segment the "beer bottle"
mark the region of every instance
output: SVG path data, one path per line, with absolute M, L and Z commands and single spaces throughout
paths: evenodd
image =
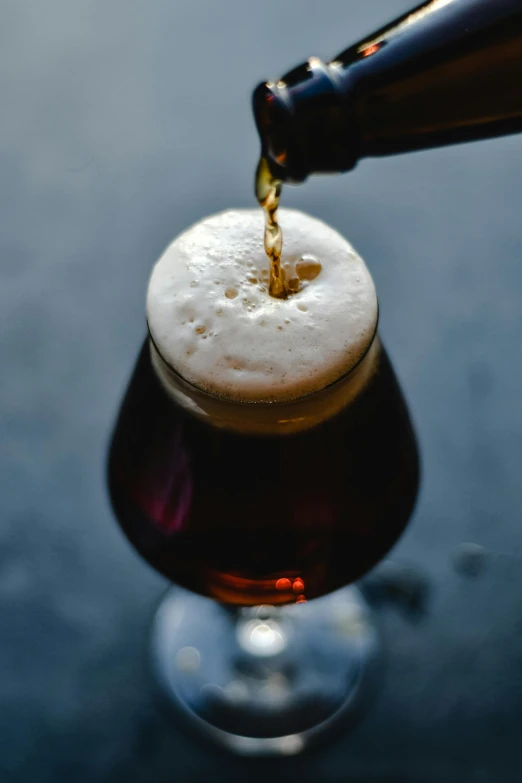
M 361 158 L 388 155 L 522 132 L 522 0 L 431 0 L 418 6 L 392 23 L 352 46 L 328 63 L 314 57 L 276 81 L 259 85 L 253 95 L 254 113 L 262 144 L 262 152 L 274 176 L 283 181 L 300 182 L 313 173 L 342 172 L 353 168 Z

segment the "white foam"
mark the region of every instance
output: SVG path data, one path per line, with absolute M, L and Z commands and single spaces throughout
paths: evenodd
M 172 242 L 153 269 L 147 296 L 147 318 L 152 339 L 164 361 L 186 380 L 203 390 L 230 400 L 249 402 L 288 401 L 321 390 L 352 369 L 368 349 L 376 330 L 378 307 L 373 281 L 362 259 L 339 233 L 321 221 L 295 210 L 279 209 L 279 217 L 284 237 L 283 262 L 290 265 L 289 276 L 296 277 L 296 267 L 302 276 L 299 292 L 284 300 L 273 299 L 268 293 L 268 261 L 263 248 L 263 217 L 260 209 L 227 211 L 204 219 L 187 230 Z

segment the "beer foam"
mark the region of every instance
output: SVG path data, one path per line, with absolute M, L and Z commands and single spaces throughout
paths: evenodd
M 211 394 L 233 401 L 248 402 L 269 402 L 294 400 L 323 389 L 350 371 L 365 354 L 372 342 L 377 327 L 378 307 L 374 284 L 364 262 L 344 237 L 323 222 L 296 210 L 280 209 L 278 214 L 284 237 L 282 262 L 294 293 L 286 299 L 275 299 L 268 294 L 269 263 L 263 247 L 263 215 L 260 209 L 250 210 L 231 210 L 205 218 L 188 229 L 170 244 L 153 269 L 147 295 L 147 319 L 152 340 L 164 361 L 188 382 Z

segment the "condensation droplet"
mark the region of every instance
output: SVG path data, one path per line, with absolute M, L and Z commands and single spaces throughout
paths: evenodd
M 290 291 L 294 292 L 294 293 L 298 291 L 300 286 L 300 282 L 299 278 L 296 277 L 292 278 L 288 281 L 288 287 Z
M 301 311 L 302 312 L 307 312 L 308 310 L 307 306 L 301 303 L 297 305 L 297 309 Z
M 258 283 L 258 278 L 254 276 L 251 276 L 247 278 L 249 283 L 253 284 L 254 285 Z
M 225 292 L 225 294 L 226 298 L 230 299 L 234 299 L 238 296 L 238 292 L 236 289 L 232 288 L 228 288 Z
M 202 335 L 206 332 L 206 327 L 203 325 L 199 325 L 201 326 L 196 327 L 196 333 Z
M 198 286 L 198 281 L 194 280 L 190 282 L 190 287 L 193 288 Z

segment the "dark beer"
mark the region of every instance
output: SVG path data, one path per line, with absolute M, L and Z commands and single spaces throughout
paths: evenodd
M 276 81 L 259 85 L 254 95 L 254 112 L 262 143 L 262 151 L 274 175 L 281 180 L 300 182 L 312 173 L 345 171 L 354 167 L 361 158 L 394 154 L 515 133 L 522 131 L 522 3 L 518 0 L 432 0 L 422 4 L 392 23 L 355 44 L 326 64 L 314 57 Z
M 405 404 L 388 358 L 376 339 L 361 364 L 372 361 L 370 379 L 345 408 L 320 423 L 291 434 L 248 434 L 207 423 L 176 403 L 152 366 L 149 340 L 143 346 L 114 430 L 109 462 L 109 485 L 114 510 L 124 532 L 140 554 L 168 579 L 201 594 L 235 605 L 278 604 L 315 598 L 358 579 L 388 552 L 404 529 L 414 505 L 418 484 L 418 461 L 416 444 Z M 255 403 L 237 403 L 238 418 L 245 404 L 255 411 Z M 337 382 L 350 384 L 350 374 Z

